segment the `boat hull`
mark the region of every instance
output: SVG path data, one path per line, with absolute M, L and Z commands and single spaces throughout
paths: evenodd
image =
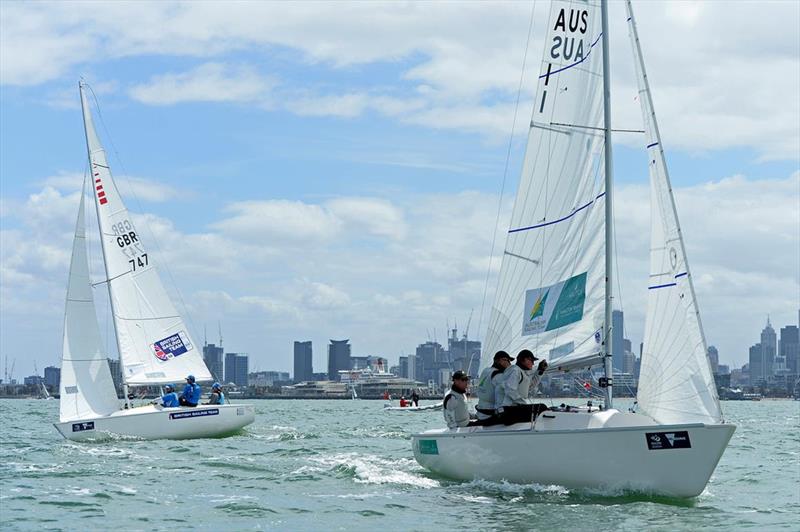
M 233 405 L 201 405 L 197 407 L 185 407 L 167 408 L 151 405 L 125 410 L 121 410 L 105 416 L 55 423 L 55 427 L 65 438 L 75 441 L 104 439 L 111 437 L 129 437 L 148 440 L 155 439 L 186 439 L 219 437 L 235 433 L 255 420 L 254 406 L 249 404 L 235 404 Z
M 639 425 L 591 427 L 591 421 L 583 428 L 559 429 L 555 427 L 531 428 L 531 423 L 514 425 L 510 427 L 470 428 L 434 431 L 413 435 L 413 448 L 416 461 L 430 470 L 447 477 L 466 480 L 481 479 L 519 483 L 555 484 L 571 488 L 588 488 L 606 491 L 627 490 L 676 497 L 695 497 L 703 491 L 736 428 L 726 424 Z M 567 424 L 584 425 L 574 418 Z

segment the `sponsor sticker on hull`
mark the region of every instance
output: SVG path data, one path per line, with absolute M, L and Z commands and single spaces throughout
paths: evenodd
M 219 414 L 219 409 L 203 409 L 201 410 L 194 410 L 181 412 L 171 413 L 170 415 L 170 419 L 181 419 L 199 417 L 211 416 Z
M 95 428 L 94 422 L 83 422 L 79 423 L 72 423 L 72 432 L 78 432 L 90 430 L 94 430 Z
M 420 453 L 430 455 L 439 455 L 438 449 L 438 445 L 436 440 L 420 440 L 419 445 Z
M 690 438 L 687 431 L 677 431 L 673 432 L 668 432 L 646 433 L 646 439 L 649 450 L 691 448 Z

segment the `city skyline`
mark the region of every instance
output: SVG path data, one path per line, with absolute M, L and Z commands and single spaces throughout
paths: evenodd
M 118 185 L 169 292 L 199 346 L 203 323 L 224 322 L 232 350 L 249 353 L 252 366 L 289 370 L 294 339 L 314 340 L 314 366 L 322 368 L 328 339 L 352 337 L 355 352 L 395 357 L 412 353 L 434 323 L 443 342 L 447 318 L 466 324 L 474 308 L 470 337 L 483 341 L 519 172 L 543 32 L 537 24 L 522 71 L 530 6 L 520 3 L 454 5 L 445 3 L 320 5 L 315 11 L 269 3 L 254 3 L 255 16 L 233 7 L 194 4 L 106 3 L 97 6 L 6 2 L 2 8 L 0 77 L 0 355 L 16 359 L 16 375 L 33 373 L 32 358 L 50 366 L 59 360 L 67 270 L 86 152 L 76 86 L 81 75 L 90 83 L 99 131 Z M 743 364 L 768 312 L 776 323 L 795 323 L 798 303 L 800 110 L 800 63 L 796 51 L 798 2 L 755 4 L 644 2 L 638 9 L 644 52 L 706 337 L 733 366 Z M 625 336 L 637 347 L 641 340 L 646 303 L 650 227 L 647 158 L 639 135 L 614 134 L 616 265 L 615 305 L 625 310 Z M 611 38 L 614 127 L 638 129 L 641 121 L 628 37 L 622 30 Z M 94 290 L 107 356 L 117 356 L 102 284 Z M 89 244 L 94 282 L 102 282 L 97 233 L 89 208 Z M 160 19 L 171 33 L 159 39 L 142 23 Z M 506 173 L 506 162 L 521 73 L 522 92 Z M 623 3 L 611 2 L 609 15 L 615 23 L 625 22 Z M 783 83 L 761 84 L 751 81 L 755 70 Z M 31 29 L 14 25 L 13 20 L 34 20 L 37 39 L 31 40 Z M 263 31 L 251 32 L 252 19 L 263 21 Z M 547 5 L 538 3 L 535 20 L 542 20 Z M 751 24 L 768 15 L 772 25 Z

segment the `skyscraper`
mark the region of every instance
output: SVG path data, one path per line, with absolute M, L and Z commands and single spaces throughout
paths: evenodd
M 777 337 L 775 332 L 770 323 L 769 317 L 767 317 L 767 323 L 761 334 L 761 343 L 763 352 L 762 365 L 762 374 L 764 379 L 769 380 L 774 374 L 774 364 L 777 351 Z
M 61 368 L 49 366 L 44 368 L 44 381 L 45 385 L 54 390 L 58 390 L 60 384 Z
M 351 346 L 348 339 L 342 340 L 335 340 L 331 339 L 328 348 L 328 379 L 334 381 L 339 380 L 339 370 L 351 370 L 351 365 L 350 357 L 351 355 Z
M 758 385 L 765 377 L 763 371 L 763 353 L 762 344 L 758 343 L 749 348 L 749 360 L 748 364 L 749 372 L 749 381 L 751 386 Z
M 715 374 L 719 373 L 719 356 L 717 348 L 714 345 L 708 346 L 708 350 L 707 352 L 710 364 L 712 369 L 712 373 Z
M 796 375 L 800 373 L 800 367 L 798 367 L 798 358 L 800 358 L 800 329 L 795 325 L 789 325 L 780 329 L 779 355 L 785 359 L 786 368 L 790 374 Z
M 223 355 L 223 348 L 212 343 L 213 344 L 207 344 L 203 346 L 203 354 L 204 360 L 211 373 L 214 380 L 219 381 L 224 380 Z
M 244 353 L 225 353 L 225 383 L 233 383 L 238 386 L 248 386 L 248 366 L 249 364 L 248 355 Z
M 622 371 L 624 363 L 623 357 L 624 353 L 624 313 L 620 310 L 612 310 L 612 361 L 613 369 L 617 371 Z
M 313 380 L 313 366 L 312 341 L 294 341 L 294 366 L 293 381 L 296 383 Z

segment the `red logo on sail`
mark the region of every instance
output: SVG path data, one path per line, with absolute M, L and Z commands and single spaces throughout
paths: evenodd
M 93 174 L 95 178 L 95 184 L 97 195 L 100 205 L 105 205 L 108 201 L 102 185 L 101 180 L 98 176 L 101 174 L 98 172 L 94 172 Z M 94 167 L 98 166 L 93 164 Z
M 163 361 L 164 361 L 168 360 L 168 356 L 160 346 L 157 343 L 153 345 L 154 349 L 154 353 L 157 358 Z

